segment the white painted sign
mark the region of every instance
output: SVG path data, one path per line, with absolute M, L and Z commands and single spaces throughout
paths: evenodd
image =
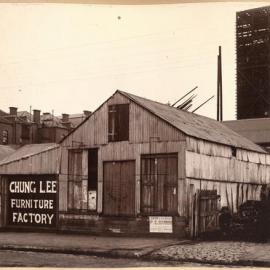
M 56 205 L 57 183 L 53 176 L 41 176 L 13 176 L 9 179 L 8 188 L 8 221 L 7 219 L 9 225 L 24 226 L 31 226 L 54 227 L 56 224 Z
M 172 233 L 173 231 L 173 221 L 171 216 L 150 216 L 149 219 L 149 227 L 150 233 Z
M 92 210 L 96 210 L 96 201 L 97 197 L 96 199 L 97 196 L 96 191 L 89 191 L 88 195 L 89 197 L 89 209 Z

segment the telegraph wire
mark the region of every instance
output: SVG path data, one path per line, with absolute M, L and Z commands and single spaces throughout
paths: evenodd
M 40 54 L 44 55 L 45 54 L 38 51 L 36 52 L 39 54 L 39 57 L 21 60 L 17 61 L 13 61 L 5 63 L 1 63 L 1 65 L 16 64 L 25 62 L 30 61 L 43 61 L 40 59 L 48 59 L 48 55 L 47 57 L 44 57 L 40 56 Z M 49 56 L 49 58 L 52 57 L 52 58 L 59 57 L 62 52 L 63 54 L 63 51 L 62 51 L 65 47 L 57 49 L 54 50 L 60 50 L 60 52 L 55 56 L 56 55 Z M 188 43 L 191 45 L 193 44 L 193 43 L 198 45 L 199 46 L 200 44 L 204 44 L 204 40 L 200 42 L 197 41 L 199 40 L 194 40 Z M 208 46 L 212 44 L 217 44 L 217 41 L 207 41 L 207 46 Z M 48 53 L 50 51 L 55 49 L 49 49 L 47 50 L 43 50 Z M 223 44 L 230 40 L 225 39 L 227 40 L 224 41 L 223 39 Z M 175 39 L 177 37 L 173 36 L 169 38 L 171 38 Z M 70 52 L 65 52 L 69 54 L 69 59 L 70 57 Z M 122 39 L 118 39 L 118 41 L 122 41 Z M 97 46 L 99 43 L 99 42 L 96 42 Z M 79 48 L 81 47 L 79 46 L 75 46 Z M 166 40 L 167 42 L 167 38 L 165 36 Z M 70 47 L 67 47 L 67 51 L 68 49 Z M 131 39 L 135 39 L 133 38 L 128 38 Z M 105 43 L 104 42 L 101 42 L 101 43 Z M 109 42 L 105 42 L 106 43 L 108 43 Z M 121 49 L 120 47 L 119 51 Z M 160 39 L 159 42 L 160 44 Z M 91 44 L 90 42 L 89 44 Z M 180 43 L 180 40 L 179 41 Z M 177 51 L 177 48 L 176 49 Z
M 184 65 L 180 65 L 184 67 L 188 66 L 192 66 L 191 64 L 187 65 L 185 65 L 185 61 L 182 59 L 175 61 L 171 61 L 175 57 L 171 57 L 170 56 L 170 61 L 165 60 L 163 60 L 161 59 L 162 63 L 160 63 L 158 64 L 163 66 L 163 62 L 166 65 L 177 64 L 179 63 L 184 64 Z M 113 68 L 112 72 L 118 72 L 117 67 L 124 68 L 126 64 L 123 62 L 121 63 L 119 63 L 110 65 L 103 67 L 103 70 L 109 71 L 111 70 L 109 68 Z M 143 60 L 145 61 L 138 63 L 135 67 L 145 66 L 145 63 L 151 63 L 155 64 L 155 59 L 147 59 L 147 61 Z M 193 60 L 193 58 L 187 56 L 186 58 L 188 63 L 191 63 L 191 59 Z M 201 59 L 196 65 L 194 62 L 194 66 L 197 66 L 201 64 L 205 64 L 204 61 L 202 63 Z M 206 55 L 202 59 L 207 58 L 207 63 L 208 62 L 211 62 L 207 57 Z M 28 76 L 27 72 L 26 71 L 26 76 L 20 75 L 22 76 L 19 76 L 24 78 Z M 76 70 L 80 71 L 79 70 L 80 66 L 79 68 L 77 65 Z M 74 70 L 69 70 L 73 73 L 71 74 L 74 74 Z M 87 65 L 84 69 L 86 70 L 88 68 Z M 103 74 L 104 72 L 105 71 L 100 72 Z M 195 57 L 194 60 L 197 59 Z M 107 70 L 105 69 L 109 69 L 110 70 Z M 134 66 L 131 67 L 134 68 Z M 85 73 L 88 74 L 88 73 L 89 72 Z M 99 74 L 98 72 L 97 74 Z M 30 75 L 30 72 L 29 73 Z M 31 74 L 32 76 L 32 73 Z
M 176 47 L 173 48 L 167 47 L 163 49 L 155 50 L 151 47 L 151 43 L 149 46 L 150 47 L 145 50 L 145 46 L 143 50 L 143 53 L 140 54 L 141 57 L 152 55 L 167 55 L 172 52 L 175 52 L 178 57 L 181 55 L 181 51 L 183 51 L 182 56 L 187 57 L 192 57 L 196 58 L 203 55 L 207 56 L 206 53 L 209 53 L 208 57 L 214 53 L 212 53 L 214 50 L 214 46 L 218 43 L 216 42 L 209 43 L 208 41 L 207 47 L 205 46 L 202 52 L 198 51 L 188 56 L 183 50 L 183 49 L 180 44 Z M 59 54 L 45 57 L 40 56 L 36 57 L 33 57 L 29 59 L 22 60 L 10 62 L 2 62 L 1 61 L 0 66 L 13 65 L 23 65 L 28 62 L 48 62 L 55 61 L 55 58 L 56 59 L 60 60 L 64 58 L 65 59 L 72 63 L 77 60 L 81 58 L 84 60 L 85 58 L 85 54 L 78 52 L 79 56 L 73 55 L 67 52 L 68 55 L 63 55 Z M 136 57 L 138 56 L 136 50 L 133 51 L 124 56 L 128 58 L 133 55 Z M 101 58 L 103 57 L 104 53 L 101 49 L 99 52 L 94 54 L 96 55 L 100 54 Z M 123 49 L 119 49 L 119 52 L 123 53 Z M 129 47 L 127 47 L 130 51 L 132 47 L 128 46 Z M 161 54 L 159 53 L 163 52 L 166 54 Z M 196 44 L 200 47 L 197 41 Z M 187 44 L 191 46 L 191 43 Z M 91 57 L 91 54 L 89 54 L 89 57 Z M 213 48 L 212 46 L 213 43 Z
M 117 63 L 119 64 L 114 64 L 106 66 L 102 68 L 103 70 L 100 74 L 103 74 L 109 72 L 115 72 L 113 73 L 119 72 L 119 70 L 126 69 L 126 63 Z M 187 66 L 186 63 L 191 63 L 187 65 L 189 66 L 193 65 L 193 62 L 191 65 L 192 60 L 188 61 L 184 61 L 180 59 L 180 60 L 169 61 L 163 60 L 163 61 L 159 63 L 159 67 L 168 66 L 181 63 L 182 65 L 180 66 Z M 135 65 L 131 66 L 132 69 L 137 68 L 141 69 L 141 67 L 145 67 L 145 64 L 155 64 L 155 59 L 147 59 L 147 61 L 144 61 Z M 199 62 L 201 65 L 201 63 L 205 64 L 206 60 L 205 62 L 206 59 L 202 59 L 205 61 L 200 60 Z M 26 72 L 26 76 L 20 75 L 22 76 L 18 76 L 23 78 L 20 79 L 27 78 L 27 74 Z M 69 70 L 70 73 L 71 71 L 71 75 L 74 74 L 74 70 Z M 207 63 L 210 62 L 208 63 L 212 62 L 206 57 L 204 58 L 207 58 Z M 84 72 L 85 75 L 87 75 L 90 73 L 88 72 Z M 194 63 L 194 67 L 199 65 Z M 95 73 L 93 74 L 100 75 L 98 74 L 100 73 Z M 117 70 L 117 68 L 121 68 L 119 69 Z M 81 75 L 82 75 L 81 71 L 80 74 Z M 86 66 L 85 71 L 87 68 Z M 33 75 L 32 72 L 31 75 Z
M 62 52 L 64 50 L 76 49 L 80 49 L 83 47 L 88 47 L 94 45 L 100 46 L 102 44 L 107 44 L 121 42 L 127 40 L 131 40 L 141 38 L 145 38 L 145 37 L 161 35 L 167 40 L 168 37 L 165 37 L 164 34 L 168 36 L 168 32 L 156 32 L 154 33 L 150 33 L 138 35 L 131 36 L 129 37 L 125 37 L 117 39 L 107 41 L 87 42 L 80 45 L 75 46 L 61 47 L 43 50 L 37 51 L 35 51 L 39 54 L 49 53 L 52 51 L 58 51 Z M 176 37 L 175 33 L 179 33 L 177 31 L 185 29 L 187 30 L 190 29 L 194 29 L 191 27 L 178 27 L 171 30 L 169 30 L 169 38 L 176 38 Z M 215 29 L 217 28 L 213 27 L 208 27 L 208 29 L 216 30 Z M 194 41 L 194 42 L 198 43 L 198 40 Z M 208 43 L 209 45 L 209 40 Z
M 200 67 L 198 67 L 198 64 L 182 66 L 174 66 L 154 68 L 146 69 L 138 71 L 122 72 L 104 74 L 104 71 L 100 74 L 92 74 L 89 76 L 71 78 L 58 80 L 50 81 L 35 83 L 19 83 L 13 86 L 1 86 L 0 84 L 0 88 L 8 89 L 9 88 L 17 88 L 18 84 L 22 89 L 26 86 L 37 86 L 42 85 L 57 84 L 65 82 L 77 81 L 80 80 L 80 81 L 90 79 L 101 77 L 109 77 L 122 76 L 132 74 L 136 74 L 154 72 L 158 72 L 164 70 L 168 70 L 185 69 L 195 67 L 202 68 L 213 64 L 209 60 L 208 63 L 204 64 L 200 64 Z

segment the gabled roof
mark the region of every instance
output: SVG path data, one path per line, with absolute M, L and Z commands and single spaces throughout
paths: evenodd
M 10 124 L 11 126 L 12 122 L 11 121 L 7 119 L 3 116 L 0 116 L 0 121 L 1 123 Z
M 233 131 L 220 122 L 210 118 L 206 117 L 193 113 L 177 109 L 168 105 L 137 96 L 123 91 L 118 90 L 113 94 L 119 93 L 123 95 L 137 104 L 155 115 L 161 119 L 185 134 L 189 136 L 208 141 L 221 144 L 235 147 L 253 151 L 263 153 L 267 153 L 262 148 L 251 141 L 243 137 L 237 133 Z M 95 112 L 90 115 L 65 137 L 59 142 L 61 143 L 67 139 L 70 135 L 84 124 Z M 109 98 L 100 106 L 98 107 L 97 111 L 105 102 L 111 98 Z
M 0 120 L 4 122 L 5 120 L 6 122 L 7 123 L 14 123 L 14 119 L 16 122 L 23 123 L 28 123 L 30 122 L 30 118 L 29 117 L 30 113 L 26 111 L 20 111 L 19 113 L 18 111 L 16 116 L 8 114 L 7 113 L 1 114 L 1 111 L 0 114 Z
M 146 109 L 167 122 L 173 126 L 187 135 L 201 139 L 222 144 L 236 147 L 254 151 L 259 152 L 265 152 L 262 148 L 251 141 L 247 139 L 235 132 L 230 129 L 220 122 L 210 118 L 206 117 L 193 113 L 177 109 L 168 105 L 157 102 L 150 100 L 131 94 L 121 91 L 117 91 L 120 93 Z
M 17 115 L 19 118 L 22 117 L 26 117 L 27 121 L 31 121 L 32 114 L 31 116 L 30 112 L 26 111 L 19 111 L 18 110 Z
M 66 129 L 66 126 L 62 124 L 60 117 L 55 116 L 50 113 L 44 113 L 46 114 L 40 115 L 40 120 L 43 127 L 58 127 Z M 17 116 L 18 120 L 26 121 L 24 119 L 25 117 L 27 122 L 34 122 L 32 121 L 33 117 L 32 114 L 31 114 L 27 111 L 19 111 L 17 114 L 18 118 Z
M 4 164 L 5 164 L 20 160 L 20 159 L 24 159 L 46 151 L 59 147 L 59 145 L 55 143 L 46 143 L 42 144 L 31 144 L 25 145 L 13 153 L 2 160 L 0 162 L 0 166 Z
M 55 116 L 50 113 L 42 113 L 44 114 L 40 116 L 41 123 L 43 127 L 57 127 L 66 129 L 66 126 L 63 125 L 61 119 L 59 117 Z
M 9 114 L 4 111 L 0 109 L 0 116 L 5 116 Z

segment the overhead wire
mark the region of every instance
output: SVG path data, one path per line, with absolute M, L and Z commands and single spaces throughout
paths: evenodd
M 104 72 L 103 72 L 99 74 L 91 74 L 87 76 L 71 78 L 63 78 L 56 80 L 52 81 L 48 81 L 40 83 L 28 83 L 28 84 L 24 82 L 22 84 L 18 83 L 17 85 L 14 85 L 13 88 L 15 87 L 16 88 L 18 84 L 26 86 L 27 85 L 35 86 L 42 85 L 46 85 L 50 84 L 66 82 L 82 80 L 93 78 L 102 77 L 111 77 L 127 75 L 132 74 L 136 74 L 153 72 L 165 70 L 178 69 L 184 69 L 188 68 L 197 67 L 197 64 L 193 65 L 185 65 L 167 66 L 162 66 L 153 68 L 134 71 L 122 72 L 113 73 L 109 72 L 108 74 L 104 74 Z M 204 67 L 212 64 L 210 60 L 208 62 L 202 65 L 199 66 L 203 67 L 202 66 Z M 0 85 L 0 88 L 4 88 L 7 89 L 13 86 L 8 86 L 10 85 L 3 86 Z
M 111 44 L 124 41 L 137 39 L 139 38 L 143 38 L 154 37 L 160 35 L 168 34 L 169 32 L 169 38 L 175 38 L 175 33 L 180 30 L 184 30 L 193 29 L 192 27 L 188 27 L 184 26 L 186 27 L 177 27 L 168 31 L 164 32 L 165 31 L 160 32 L 150 33 L 137 35 L 110 40 L 105 41 L 87 42 L 79 45 L 73 46 L 62 47 L 49 49 L 44 50 L 36 51 L 40 57 L 46 53 L 54 52 L 63 53 L 63 51 L 68 50 L 76 49 L 80 49 L 84 47 L 88 48 L 87 47 L 95 45 L 99 46 L 103 44 Z M 214 31 L 215 27 L 208 27 L 208 29 L 213 29 Z M 168 37 L 165 38 L 168 39 Z M 198 41 L 199 40 L 195 41 L 198 42 Z M 31 54 L 32 55 L 33 51 Z
M 165 55 L 161 55 L 158 57 L 162 57 L 161 60 L 162 61 L 171 64 L 173 61 L 170 59 L 175 58 L 179 59 L 179 55 L 176 54 L 175 57 L 169 54 L 169 51 L 167 54 L 168 58 L 167 59 Z M 190 65 L 191 60 L 196 60 L 198 59 L 197 55 L 185 55 L 184 57 L 180 58 L 182 64 L 185 64 L 185 59 Z M 144 59 L 143 58 L 143 62 L 140 62 L 140 64 L 145 65 L 145 63 L 156 63 L 157 59 L 157 56 L 156 58 Z M 116 67 L 121 66 L 121 65 L 125 67 L 125 62 L 116 62 L 118 63 L 113 63 L 108 67 L 113 67 L 114 72 L 118 68 Z M 210 58 L 208 55 L 204 54 L 203 53 L 203 58 Z M 88 66 L 82 66 L 83 70 L 87 70 Z M 81 68 L 80 66 L 76 66 L 75 64 L 75 69 L 78 70 Z M 102 69 L 105 69 L 109 66 L 104 67 L 104 65 L 103 65 Z M 136 59 L 140 58 L 139 57 L 137 54 Z M 178 61 L 174 61 L 177 63 L 178 63 Z M 70 71 L 74 71 L 76 70 L 72 70 Z M 91 68 L 91 67 L 92 66 L 88 67 Z M 201 56 L 200 59 L 202 58 Z M 72 61 L 71 59 L 70 61 Z M 177 51 L 176 52 L 177 54 Z M 201 60 L 200 61 L 201 63 Z M 99 66 L 99 63 L 98 64 Z M 32 77 L 32 74 L 31 75 Z
M 48 51 L 43 52 L 37 51 L 38 55 L 38 57 L 32 58 L 32 53 L 30 59 L 26 59 L 18 61 L 5 62 L 1 62 L 0 65 L 16 64 L 20 63 L 24 63 L 28 61 L 32 61 L 36 62 L 37 61 L 41 61 L 41 59 L 49 59 L 46 56 L 46 52 L 48 53 L 51 49 L 46 50 Z M 65 47 L 61 48 L 59 48 L 59 53 L 58 51 L 57 55 L 52 56 L 54 59 L 55 57 L 57 58 L 61 57 L 61 54 L 65 53 L 64 51 Z M 198 40 L 192 41 L 199 46 L 200 44 L 200 42 Z M 211 41 L 207 40 L 207 47 L 210 43 L 211 45 Z M 173 36 L 169 36 L 169 38 L 174 39 L 177 37 Z M 136 39 L 136 37 L 131 37 L 128 39 Z M 107 42 L 102 42 L 103 44 L 110 43 L 109 41 Z M 100 46 L 98 42 L 94 43 L 91 43 L 93 44 L 99 45 Z M 126 39 L 119 39 L 116 41 L 121 41 Z M 80 46 L 76 46 L 72 48 L 80 48 Z M 168 37 L 163 37 L 164 39 L 168 40 Z M 67 47 L 66 50 L 67 50 L 73 47 Z M 70 59 L 70 51 L 68 51 L 69 57 Z M 192 42 L 190 42 L 188 43 L 192 45 Z M 213 42 L 213 44 L 216 44 L 216 42 Z M 148 35 L 151 36 L 151 34 Z M 90 43 L 88 43 L 88 44 L 92 44 Z M 160 39 L 159 42 L 160 44 Z M 122 46 L 124 45 L 123 43 Z M 177 51 L 180 52 L 182 51 Z M 145 43 L 144 44 L 145 46 Z

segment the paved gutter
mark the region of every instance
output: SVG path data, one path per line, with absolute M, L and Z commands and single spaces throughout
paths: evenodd
M 266 267 L 270 267 L 270 261 L 254 260 L 239 260 L 228 262 L 223 261 L 225 260 L 205 260 L 193 258 L 194 259 L 178 259 L 170 257 L 161 256 L 154 253 L 159 250 L 159 248 L 153 249 L 154 248 L 134 249 L 89 249 L 67 248 L 43 247 L 30 246 L 10 245 L 1 245 L 0 250 L 20 251 L 29 252 L 39 252 L 65 254 L 82 255 L 102 257 L 115 258 L 121 258 L 140 259 L 148 261 L 172 261 L 181 263 L 193 263 L 213 265 L 236 266 L 249 266 Z

